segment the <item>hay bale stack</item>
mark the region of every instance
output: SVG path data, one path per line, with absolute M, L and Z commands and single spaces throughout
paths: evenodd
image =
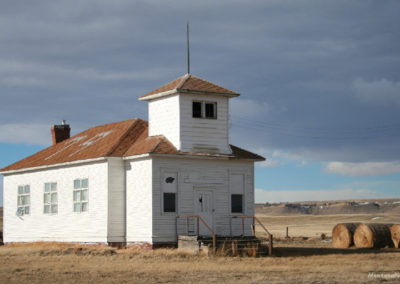
M 399 248 L 400 238 L 400 226 L 399 224 L 395 224 L 390 227 L 391 235 L 392 240 L 395 247 L 395 248 Z
M 332 234 L 332 246 L 335 248 L 348 248 L 353 245 L 353 236 L 356 229 L 358 225 L 362 224 L 360 223 L 341 223 L 336 225 L 333 229 Z
M 387 246 L 391 247 L 393 244 L 392 242 L 390 228 L 393 224 L 386 224 L 373 223 L 369 224 L 363 224 L 359 225 L 354 233 L 354 243 L 357 248 L 383 248 Z

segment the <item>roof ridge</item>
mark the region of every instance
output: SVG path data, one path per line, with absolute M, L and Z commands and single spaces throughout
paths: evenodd
M 190 76 L 186 81 L 185 79 L 185 83 L 189 78 L 194 77 L 192 78 L 197 79 L 205 82 L 215 86 L 219 87 L 235 94 L 240 94 L 232 90 L 225 87 L 223 87 L 220 85 L 216 83 L 214 83 L 206 79 L 201 78 L 194 75 L 190 74 Z M 203 91 L 201 92 L 210 93 L 215 93 L 213 92 L 207 91 Z M 187 89 L 183 89 L 181 90 L 185 90 Z M 179 87 L 181 87 L 184 85 L 182 84 L 183 85 Z
M 163 139 L 164 138 L 160 137 L 162 139 L 159 139 L 157 143 L 151 148 L 153 149 L 150 149 L 149 153 L 151 153 L 155 151 L 162 141 Z
M 109 152 L 106 153 L 106 156 L 108 156 L 112 154 L 118 147 L 125 138 L 129 135 L 130 131 L 131 130 L 138 124 L 140 119 L 134 119 L 131 126 L 128 128 L 124 135 L 122 135 L 116 144 L 111 148 Z
M 186 74 L 181 77 L 183 77 L 180 83 L 176 86 L 175 90 L 177 91 L 185 84 L 187 80 L 191 78 L 192 75 L 188 73 L 186 73 Z

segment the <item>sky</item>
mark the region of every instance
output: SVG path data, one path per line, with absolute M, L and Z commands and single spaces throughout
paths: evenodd
M 48 1 L 38 0 L 33 3 L 22 1 L 0 1 L 0 168 L 49 146 L 51 142 L 50 127 L 64 119 L 70 124 L 74 134 L 96 125 L 138 117 L 147 119 L 147 103 L 136 100 L 139 96 L 181 76 L 186 73 L 186 21 L 190 20 L 191 73 L 240 93 L 241 97 L 232 99 L 230 105 L 230 143 L 265 156 L 268 160 L 257 164 L 255 171 L 256 202 L 268 202 L 399 197 L 400 189 L 400 56 L 399 1 L 285 1 L 224 1 L 133 1 L 113 0 Z

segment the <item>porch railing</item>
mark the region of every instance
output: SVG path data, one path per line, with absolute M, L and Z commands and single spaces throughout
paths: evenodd
M 245 228 L 245 227 L 244 223 L 245 219 L 253 219 L 252 230 L 253 236 L 255 236 L 255 227 L 256 221 L 266 233 L 268 237 L 268 243 L 269 241 L 268 248 L 268 253 L 271 257 L 273 249 L 273 236 L 266 228 L 258 218 L 254 216 L 235 216 L 231 217 L 234 218 L 241 219 L 242 223 L 242 236 L 244 236 Z
M 186 219 L 186 228 L 188 236 L 189 234 L 189 219 L 196 219 L 196 234 L 197 238 L 199 238 L 200 230 L 200 222 L 202 222 L 202 223 L 206 229 L 210 232 L 212 236 L 213 252 L 215 255 L 216 251 L 216 235 L 213 230 L 199 215 L 181 215 L 176 217 L 178 218 L 176 219 Z

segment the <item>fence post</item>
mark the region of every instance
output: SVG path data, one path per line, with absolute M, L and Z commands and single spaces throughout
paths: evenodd
M 187 232 L 188 237 L 189 235 L 189 218 L 186 218 L 186 222 Z
M 269 256 L 272 256 L 273 242 L 273 235 L 271 234 L 269 234 L 269 241 L 268 252 Z
M 242 219 L 242 236 L 244 236 L 244 218 L 240 218 Z

